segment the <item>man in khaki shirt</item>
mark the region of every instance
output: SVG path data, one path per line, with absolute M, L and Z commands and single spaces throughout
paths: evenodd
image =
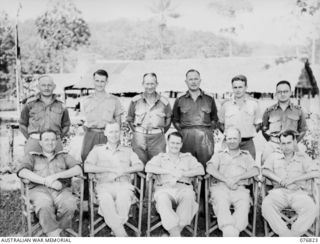
M 227 236 L 232 237 L 239 236 L 239 233 L 245 229 L 248 224 L 248 218 L 250 203 L 250 191 L 244 187 L 249 184 L 249 178 L 259 175 L 259 169 L 256 165 L 252 157 L 248 151 L 241 150 L 239 147 L 241 140 L 241 133 L 237 128 L 231 127 L 225 131 L 227 148 L 213 156 L 207 164 L 207 169 L 205 170 L 219 182 L 210 187 L 213 210 L 216 214 L 219 228 L 223 232 L 223 236 Z M 230 208 L 231 203 L 234 207 L 234 211 L 231 215 Z
M 296 141 L 295 131 L 291 130 L 287 130 L 280 135 L 280 149 L 272 153 L 263 166 L 262 175 L 268 178 L 275 182 L 274 187 L 263 200 L 262 205 L 262 215 L 268 222 L 273 231 L 280 236 L 301 236 L 308 230 L 314 221 L 319 211 L 316 207 L 314 200 L 309 196 L 311 188 L 310 179 L 318 177 L 319 173 L 318 167 L 308 156 L 301 152 L 298 152 L 295 147 Z M 290 230 L 286 224 L 282 219 L 279 212 L 286 207 L 292 208 L 298 215 L 297 219 L 292 225 Z
M 177 132 L 172 132 L 167 138 L 168 149 L 168 153 L 161 153 L 150 160 L 147 164 L 145 170 L 148 173 L 152 173 L 157 175 L 154 197 L 157 210 L 160 215 L 163 227 L 170 233 L 170 236 L 180 236 L 181 232 L 186 225 L 190 224 L 195 214 L 198 210 L 198 205 L 195 200 L 195 194 L 192 186 L 190 177 L 204 174 L 203 166 L 189 153 L 181 153 L 180 150 L 182 146 L 182 135 Z M 176 211 L 173 210 L 172 205 L 172 201 L 178 204 Z
M 22 159 L 20 161 L 20 166 L 17 174 L 19 177 L 27 179 L 31 181 L 30 188 L 30 199 L 35 208 L 35 212 L 38 218 L 43 231 L 48 236 L 60 236 L 60 232 L 64 229 L 71 228 L 71 221 L 77 206 L 77 200 L 71 191 L 71 177 L 82 174 L 82 168 L 79 162 L 65 152 L 56 150 L 57 146 L 57 135 L 55 131 L 49 130 L 41 133 L 40 136 L 40 145 L 42 149 L 41 152 L 31 152 Z
M 104 70 L 97 70 L 93 75 L 93 80 L 95 89 L 95 93 L 87 97 L 81 102 L 80 106 L 81 112 L 85 120 L 84 125 L 85 133 L 81 152 L 81 156 L 83 163 L 87 156 L 93 147 L 93 146 L 97 144 L 106 143 L 107 139 L 104 134 L 104 131 L 106 123 L 115 121 L 121 124 L 121 114 L 123 113 L 123 109 L 119 99 L 115 96 L 106 92 L 105 89 L 108 82 L 108 73 Z
M 165 151 L 166 144 L 165 139 L 165 134 L 168 130 L 170 128 L 172 111 L 168 99 L 156 92 L 156 88 L 158 85 L 157 77 L 155 73 L 148 73 L 144 74 L 142 83 L 145 90 L 143 93 L 138 95 L 133 98 L 129 106 L 127 120 L 133 132 L 132 145 L 133 149 L 138 155 L 145 165 L 153 156 Z
M 112 230 L 116 236 L 127 236 L 124 226 L 128 219 L 128 215 L 134 195 L 134 188 L 131 184 L 131 178 L 130 173 L 138 172 L 143 170 L 144 166 L 141 161 L 131 148 L 120 145 L 120 125 L 116 122 L 112 122 L 106 124 L 105 133 L 109 141 L 105 144 L 96 145 L 89 154 L 84 165 L 84 171 L 87 173 L 95 173 L 95 177 L 97 181 L 96 190 L 97 196 L 99 203 L 99 209 L 106 223 Z
M 240 130 L 241 134 L 241 138 L 240 149 L 244 150 L 248 150 L 255 160 L 256 154 L 255 146 L 253 140 L 253 139 L 260 127 L 262 121 L 261 118 L 261 113 L 259 107 L 258 102 L 246 94 L 247 88 L 247 78 L 243 75 L 238 75 L 233 77 L 231 82 L 233 91 L 233 97 L 230 99 L 223 102 L 222 106 L 218 113 L 219 116 L 220 128 L 222 132 L 226 129 L 230 127 L 236 127 Z
M 283 132 L 287 130 L 292 130 L 296 132 L 297 138 L 297 142 L 301 141 L 306 133 L 307 129 L 307 125 L 306 121 L 305 114 L 300 106 L 294 105 L 290 99 L 292 93 L 291 90 L 291 84 L 287 81 L 283 80 L 278 82 L 276 86 L 276 95 L 278 102 L 275 104 L 267 108 L 264 113 L 262 119 L 262 133 L 265 138 L 267 142 L 262 152 L 262 163 L 263 165 L 269 155 L 277 149 L 279 149 L 279 135 Z
M 41 132 L 48 130 L 53 130 L 57 135 L 57 151 L 61 151 L 63 149 L 62 138 L 67 135 L 71 124 L 68 111 L 67 109 L 61 100 L 57 98 L 57 95 L 53 93 L 56 86 L 51 76 L 47 75 L 43 75 L 38 78 L 37 88 L 39 89 L 39 93 L 27 100 L 25 106 L 23 107 L 19 121 L 19 128 L 20 130 L 27 140 L 24 150 L 25 154 L 32 152 L 41 152 L 42 149 L 39 143 Z

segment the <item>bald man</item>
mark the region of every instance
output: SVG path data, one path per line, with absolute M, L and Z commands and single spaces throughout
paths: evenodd
M 241 135 L 240 130 L 230 126 L 225 132 L 226 142 L 227 148 L 220 152 L 213 155 L 213 156 L 207 164 L 207 168 L 206 171 L 215 178 L 218 182 L 210 187 L 212 206 L 217 218 L 219 229 L 223 232 L 223 236 L 231 237 L 235 237 L 239 236 L 239 233 L 245 229 L 248 224 L 248 218 L 250 203 L 250 195 L 249 190 L 244 187 L 249 184 L 249 178 L 256 177 L 259 173 L 259 169 L 248 150 L 240 150 Z M 233 215 L 230 211 L 230 205 L 233 205 L 234 209 Z
M 25 154 L 32 152 L 41 152 L 41 148 L 39 143 L 40 133 L 50 129 L 56 133 L 58 138 L 56 150 L 61 152 L 62 148 L 62 143 L 61 139 L 68 133 L 71 124 L 68 112 L 63 103 L 57 98 L 56 94 L 53 93 L 56 86 L 51 76 L 47 75 L 39 76 L 37 86 L 39 93 L 34 97 L 28 99 L 21 112 L 19 123 L 20 130 L 27 140 L 24 150 Z

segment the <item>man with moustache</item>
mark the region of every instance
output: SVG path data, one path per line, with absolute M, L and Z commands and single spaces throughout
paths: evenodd
M 25 154 L 32 152 L 41 152 L 41 147 L 39 143 L 41 131 L 52 130 L 56 132 L 57 136 L 57 151 L 61 151 L 63 148 L 61 139 L 68 133 L 71 124 L 68 111 L 63 102 L 58 99 L 56 94 L 53 93 L 56 86 L 51 76 L 47 75 L 43 75 L 38 78 L 37 89 L 38 87 L 39 92 L 36 96 L 28 99 L 21 112 L 19 123 L 19 128 L 20 130 L 27 140 L 24 149 Z
M 137 153 L 142 162 L 145 164 L 153 157 L 165 151 L 166 144 L 164 135 L 168 130 L 170 128 L 172 111 L 169 101 L 158 93 L 156 91 L 158 84 L 156 73 L 147 73 L 143 75 L 143 80 L 142 84 L 145 90 L 144 92 L 134 97 L 131 102 L 129 108 L 127 118 L 129 125 L 133 132 L 132 146 L 135 153 Z
M 258 102 L 246 94 L 247 88 L 247 80 L 246 76 L 242 75 L 238 75 L 233 77 L 231 81 L 233 92 L 233 97 L 223 103 L 220 111 L 218 112 L 221 132 L 224 132 L 226 128 L 232 127 L 236 127 L 240 130 L 242 138 L 241 137 L 240 149 L 249 151 L 251 155 L 255 160 L 256 154 L 255 146 L 253 140 L 254 137 L 260 128 L 261 122 L 260 112 Z
M 210 159 L 214 152 L 214 139 L 213 132 L 217 125 L 218 121 L 217 110 L 214 98 L 208 95 L 200 89 L 201 80 L 199 71 L 192 69 L 187 71 L 185 80 L 188 90 L 184 95 L 176 99 L 173 109 L 173 123 L 175 127 L 183 136 L 183 145 L 180 152 L 189 152 L 194 156 L 204 165 Z

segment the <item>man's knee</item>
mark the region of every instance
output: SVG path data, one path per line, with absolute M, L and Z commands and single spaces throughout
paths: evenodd
M 272 208 L 273 204 L 273 201 L 271 197 L 268 196 L 264 198 L 262 202 L 261 208 L 262 214 L 264 217 L 268 216 L 269 212 Z
M 191 189 L 185 189 L 183 192 L 182 191 L 180 196 L 182 200 L 194 200 L 195 198 L 195 194 L 193 190 Z
M 77 208 L 77 199 L 74 197 L 70 197 L 64 201 L 63 202 L 61 205 L 61 210 L 64 212 L 74 212 Z
M 53 201 L 50 199 L 46 197 L 42 197 L 44 198 L 38 198 L 32 201 L 33 206 L 34 204 L 35 212 L 37 213 L 41 210 L 50 210 L 54 208 Z

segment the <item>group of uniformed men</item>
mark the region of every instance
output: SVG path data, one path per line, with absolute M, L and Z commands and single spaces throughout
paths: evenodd
M 218 221 L 218 225 L 224 236 L 236 236 L 247 227 L 250 202 L 250 194 L 246 186 L 251 182 L 248 180 L 261 174 L 274 182 L 274 186 L 262 203 L 262 214 L 276 234 L 280 236 L 300 236 L 312 225 L 319 211 L 310 195 L 310 179 L 320 177 L 316 163 L 298 149 L 297 144 L 304 136 L 307 129 L 305 116 L 301 108 L 290 101 L 291 87 L 289 81 L 280 81 L 276 87 L 277 104 L 267 108 L 262 117 L 257 101 L 246 94 L 247 78 L 243 75 L 234 76 L 231 81 L 234 96 L 222 103 L 221 109 L 217 110 L 215 99 L 200 89 L 201 77 L 197 70 L 187 70 L 185 81 L 189 91 L 177 98 L 172 109 L 168 100 L 156 91 L 158 81 L 155 72 L 143 75 L 144 92 L 134 97 L 130 104 L 126 119 L 133 133 L 132 148 L 120 145 L 121 117 L 124 111 L 119 99 L 105 91 L 108 80 L 108 73 L 104 70 L 97 70 L 93 75 L 95 92 L 84 99 L 80 106 L 84 119 L 85 132 L 81 154 L 82 162 L 79 162 L 62 150 L 61 140 L 68 132 L 71 123 L 68 112 L 61 101 L 53 94 L 56 85 L 49 75 L 39 77 L 38 84 L 39 94 L 27 101 L 21 113 L 20 129 L 27 140 L 25 147 L 25 157 L 21 160 L 18 177 L 29 179 L 32 183 L 30 197 L 43 230 L 47 236 L 59 236 L 62 230 L 69 227 L 76 207 L 76 200 L 70 190 L 70 177 L 84 173 L 94 173 L 97 181 L 96 191 L 100 212 L 107 224 L 116 236 L 127 236 L 124 226 L 127 220 L 133 196 L 130 174 L 141 171 L 158 175 L 154 197 L 163 227 L 169 232 L 170 236 L 180 236 L 184 227 L 190 223 L 199 208 L 191 182 L 191 177 L 205 174 L 205 171 L 216 179 L 217 183 L 210 186 L 212 206 Z M 255 164 L 256 152 L 253 138 L 260 129 L 267 142 L 262 153 L 262 166 Z M 299 217 L 289 229 L 280 216 L 280 210 L 286 207 L 292 207 Z M 217 128 L 224 132 L 225 138 L 221 151 L 214 153 L 214 132 Z M 165 139 L 165 133 L 170 129 L 171 121 L 177 131 L 170 133 Z M 178 205 L 176 209 L 172 209 L 172 201 Z M 234 206 L 234 211 L 230 213 L 230 205 Z

